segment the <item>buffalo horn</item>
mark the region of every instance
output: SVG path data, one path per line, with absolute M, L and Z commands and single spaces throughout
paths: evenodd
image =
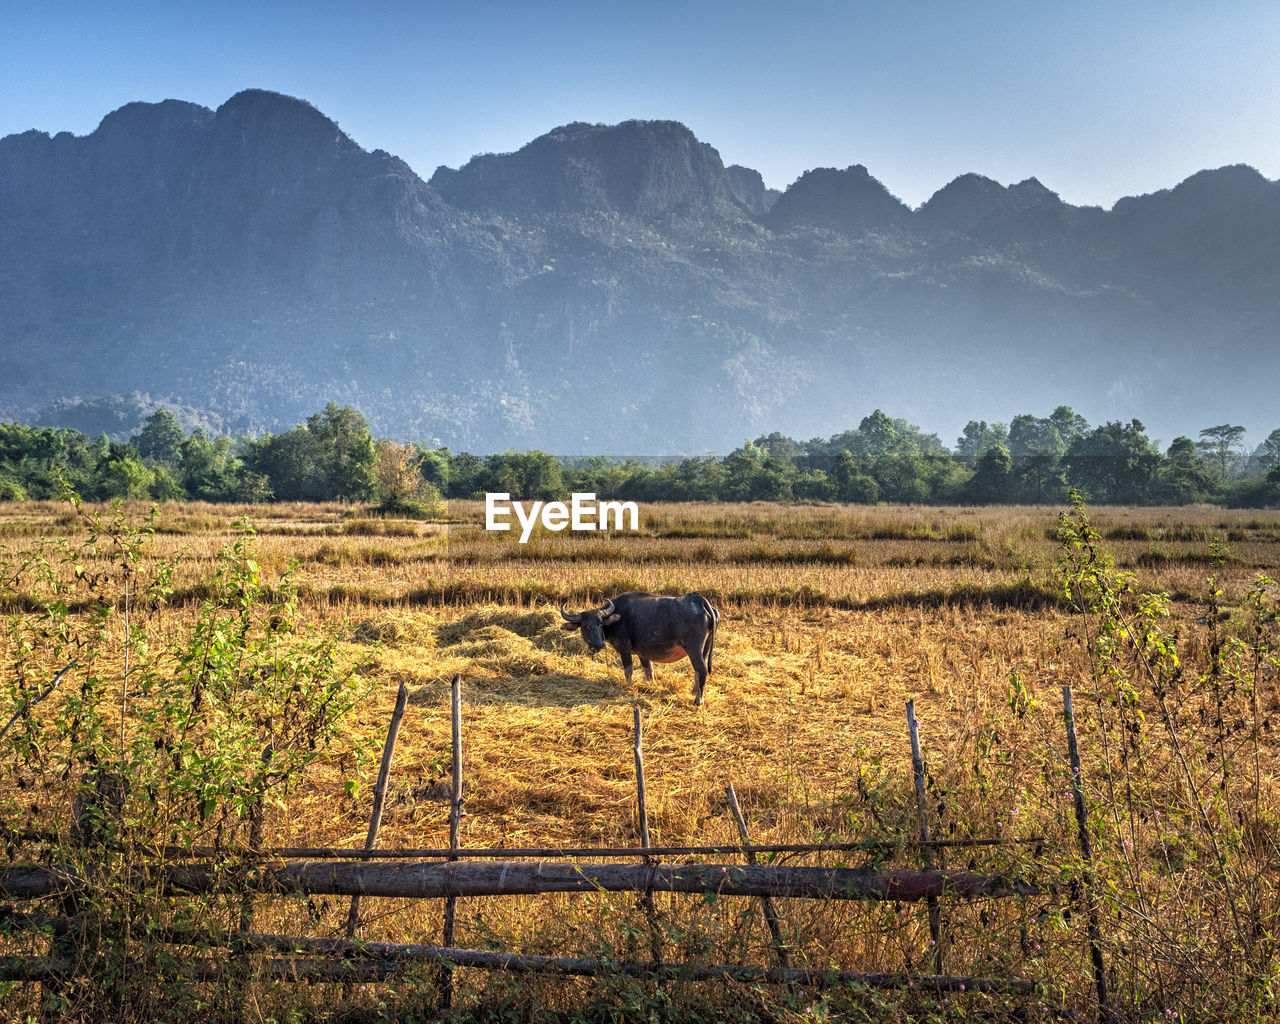
M 605 605 L 600 610 L 601 618 L 607 618 L 614 612 L 614 603 L 611 599 L 606 601 Z
M 566 602 L 562 602 L 560 609 L 560 614 L 566 621 L 573 622 L 580 622 L 583 617 L 583 613 L 570 614 L 565 611 L 565 606 Z

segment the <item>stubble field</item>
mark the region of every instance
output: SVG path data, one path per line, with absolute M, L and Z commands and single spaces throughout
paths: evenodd
M 243 516 L 252 523 L 254 560 L 264 582 L 293 573 L 302 620 L 342 626 L 339 656 L 358 668 L 364 695 L 342 739 L 266 817 L 265 846 L 362 846 L 381 744 L 399 684 L 410 689 L 378 845 L 413 849 L 449 845 L 450 678 L 462 674 L 466 847 L 639 846 L 631 710 L 641 708 L 651 842 L 665 847 L 738 841 L 723 791 L 733 783 L 755 843 L 888 842 L 897 852 L 813 854 L 803 863 L 921 867 L 905 705 L 914 699 L 929 776 L 934 836 L 1002 840 L 994 846 L 947 851 L 945 865 L 1030 878 L 1044 895 L 947 908 L 947 974 L 1030 979 L 1042 984 L 1037 998 L 667 984 L 518 980 L 468 971 L 458 974 L 458 1005 L 518 1020 L 613 1006 L 621 1019 L 697 1013 L 784 1019 L 1003 1016 L 1095 1013 L 1061 707 L 1061 686 L 1074 686 L 1092 815 L 1107 970 L 1124 1019 L 1240 1013 L 1260 1019 L 1273 1006 L 1279 704 L 1273 647 L 1275 588 L 1252 607 L 1249 588 L 1280 568 L 1280 514 L 1203 509 L 1090 509 L 1103 548 L 1141 589 L 1170 595 L 1163 631 L 1177 640 L 1180 676 L 1154 683 L 1132 648 L 1116 651 L 1114 674 L 1098 671 L 1087 647 L 1103 619 L 1076 611 L 1058 579 L 1058 510 L 645 505 L 639 534 L 536 533 L 528 544 L 482 530 L 482 505 L 452 502 L 447 524 L 360 518 L 343 506 L 162 506 L 138 565 L 177 557 L 169 601 L 136 611 L 133 627 L 168 636 L 193 617 Z M 660 666 L 628 687 L 613 651 L 591 658 L 578 636 L 560 630 L 559 601 L 577 609 L 632 589 L 706 595 L 722 613 L 705 705 L 693 706 L 689 662 Z M 652 925 L 632 895 L 464 900 L 460 906 L 456 946 L 647 960 Z M 929 923 L 923 905 L 785 900 L 778 904 L 793 965 L 871 971 L 930 971 Z M 664 955 L 675 961 L 774 963 L 768 934 L 752 902 L 658 895 Z M 0 539 L 11 567 L 51 538 L 82 542 L 85 520 L 63 505 L 29 504 L 4 511 Z M 432 901 L 366 900 L 361 935 L 390 941 L 439 942 L 442 909 Z M 303 910 L 285 900 L 261 913 L 258 927 L 317 935 L 340 934 L 346 902 L 319 899 Z M 12 617 L 39 614 L 16 577 L 7 597 Z M 304 997 L 317 1014 L 338 1005 L 339 993 L 321 986 Z M 263 993 L 257 1020 L 275 1016 L 293 989 Z M 1221 638 L 1232 633 L 1251 645 L 1224 671 Z M 354 998 L 367 1009 L 390 992 L 375 988 Z M 1217 565 L 1209 551 L 1214 537 L 1229 548 Z M 1207 605 L 1210 574 L 1221 594 Z

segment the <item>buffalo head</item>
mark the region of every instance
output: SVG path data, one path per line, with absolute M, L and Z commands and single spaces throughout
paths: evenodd
M 581 630 L 583 639 L 592 654 L 597 653 L 605 647 L 605 641 L 603 631 L 604 626 L 616 622 L 619 616 L 614 614 L 614 602 L 608 599 L 602 607 L 577 613 L 567 613 L 563 601 L 560 607 L 560 615 L 566 620 L 561 627 L 564 631 Z

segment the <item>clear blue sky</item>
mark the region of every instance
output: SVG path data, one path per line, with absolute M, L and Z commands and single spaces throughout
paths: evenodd
M 1169 187 L 1199 169 L 1241 162 L 1280 178 L 1280 4 L 1274 0 L 1133 2 L 960 0 L 663 2 L 384 2 L 380 0 L 133 3 L 6 0 L 0 9 L 0 135 L 31 129 L 87 134 L 110 111 L 132 100 L 184 99 L 215 107 L 243 88 L 262 87 L 304 98 L 334 119 L 363 147 L 397 153 L 426 178 L 438 164 L 457 166 L 476 153 L 510 151 L 563 122 L 661 118 L 682 121 L 729 162 L 757 168 L 770 186 L 784 188 L 807 168 L 863 163 L 900 198 L 915 206 L 960 173 L 976 170 L 1006 184 L 1034 175 L 1070 202 L 1110 206 L 1118 197 Z

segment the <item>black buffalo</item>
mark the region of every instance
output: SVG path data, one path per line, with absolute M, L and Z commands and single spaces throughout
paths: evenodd
M 570 614 L 561 604 L 560 613 L 566 621 L 561 628 L 567 631 L 580 629 L 585 642 L 593 654 L 603 649 L 607 642 L 619 653 L 627 682 L 631 683 L 633 653 L 638 657 L 647 679 L 653 680 L 652 662 L 669 663 L 688 657 L 696 674 L 693 692 L 696 704 L 701 705 L 707 677 L 710 673 L 718 613 L 702 595 L 693 593 L 677 597 L 655 595 L 643 592 L 628 592 L 606 602 L 601 608 Z

